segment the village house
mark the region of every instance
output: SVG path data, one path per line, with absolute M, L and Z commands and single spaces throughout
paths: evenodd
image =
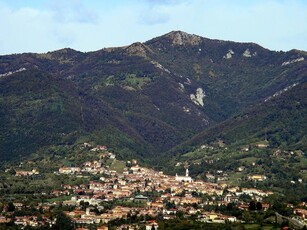
M 101 226 L 96 228 L 98 229 L 96 230 L 108 230 L 109 229 L 108 226 Z
M 0 216 L 0 224 L 5 224 L 11 222 L 12 219 L 4 216 Z
M 259 143 L 258 144 L 257 142 L 255 146 L 259 148 L 265 148 L 269 147 L 269 145 L 268 141 L 264 141 Z
M 231 194 L 226 194 L 224 198 L 224 201 L 229 203 L 238 202 L 239 200 L 238 196 L 235 196 Z
M 252 175 L 248 176 L 249 181 L 250 180 L 257 181 L 263 181 L 267 179 L 268 178 L 264 175 L 254 174 L 256 175 Z
M 81 168 L 79 167 L 61 167 L 63 168 L 59 168 L 59 173 L 62 174 L 76 174 L 81 172 Z
M 305 209 L 297 208 L 293 210 L 294 214 L 300 217 L 304 220 L 306 221 L 307 219 L 307 210 Z
M 16 216 L 14 222 L 14 224 L 18 225 L 27 226 L 36 227 L 41 226 L 47 223 L 47 224 L 51 225 L 51 220 L 45 217 L 42 217 L 42 220 L 38 220 L 38 217 L 36 216 Z
M 241 166 L 237 168 L 238 173 L 239 172 L 243 172 L 245 170 L 245 166 Z
M 147 221 L 145 227 L 146 230 L 155 230 L 153 229 L 157 230 L 159 226 L 157 222 L 155 221 Z
M 205 175 L 208 181 L 214 181 L 215 180 L 215 176 L 213 174 L 207 173 Z
M 273 193 L 269 191 L 267 192 L 265 192 L 261 190 L 253 188 L 242 188 L 242 192 L 237 192 L 236 195 L 238 195 L 238 196 L 242 194 L 245 194 L 253 196 L 253 195 L 257 195 L 261 197 L 267 196 L 273 194 Z
M 165 205 L 161 202 L 148 202 L 147 205 L 154 210 L 163 210 L 164 206 Z
M 16 171 L 15 176 L 21 177 L 22 176 L 28 176 L 37 175 L 40 173 L 35 169 L 31 170 L 33 171 L 18 170 Z
M 220 214 L 221 213 L 207 212 L 203 212 L 198 216 L 198 220 L 203 222 L 210 223 L 225 223 L 227 221 L 231 222 L 235 222 L 237 221 L 236 217 L 232 216 L 228 216 Z
M 14 202 L 13 204 L 16 210 L 21 210 L 24 206 L 24 204 L 19 202 Z

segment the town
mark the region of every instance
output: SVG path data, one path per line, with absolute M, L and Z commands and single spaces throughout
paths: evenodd
M 189 167 L 185 168 L 185 175 L 166 176 L 162 171 L 156 171 L 139 165 L 137 160 L 131 160 L 124 163 L 116 159 L 116 154 L 109 152 L 107 147 L 99 145 L 93 148 L 89 143 L 84 143 L 82 147 L 98 155 L 96 160 L 83 162 L 80 166 L 71 167 L 65 166 L 52 173 L 56 176 L 66 175 L 70 178 L 87 178 L 89 183 L 62 184 L 61 188 L 40 194 L 48 196 L 49 200 L 40 202 L 34 207 L 36 215 L 18 215 L 22 210 L 30 208 L 20 200 L 6 203 L 2 205 L 2 212 L 0 216 L 0 224 L 14 224 L 22 229 L 28 226 L 36 228 L 43 226 L 51 227 L 57 224 L 59 217 L 50 215 L 50 210 L 60 206 L 63 212 L 76 229 L 159 229 L 159 222 L 171 220 L 178 218 L 192 218 L 196 221 L 209 224 L 243 223 L 248 220 L 245 214 L 251 211 L 266 211 L 270 209 L 271 204 L 265 202 L 265 198 L 275 194 L 271 191 L 265 191 L 255 188 L 247 188 L 236 186 L 231 186 L 225 181 L 210 182 L 192 178 L 189 174 Z M 306 225 L 307 216 L 306 203 L 301 203 L 295 207 L 289 204 L 293 211 L 293 221 L 302 228 Z M 41 173 L 36 169 L 30 170 L 15 170 L 15 177 L 21 177 L 37 176 Z M 247 179 L 261 181 L 267 179 L 262 175 L 252 175 Z M 121 164 L 122 166 L 115 170 L 109 166 L 113 164 Z M 210 174 L 206 176 L 210 179 Z M 54 199 L 53 203 L 50 198 Z

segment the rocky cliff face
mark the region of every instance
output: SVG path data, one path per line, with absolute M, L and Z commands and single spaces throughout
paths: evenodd
M 174 45 L 180 45 L 178 46 L 187 45 L 191 45 L 193 46 L 198 45 L 201 43 L 202 39 L 200 36 L 190 34 L 180 31 L 174 31 L 165 35 L 165 37 L 169 38 L 173 46 Z

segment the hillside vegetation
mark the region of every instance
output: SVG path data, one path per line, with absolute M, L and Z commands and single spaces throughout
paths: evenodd
M 43 54 L 28 53 L 12 55 L 0 56 L 0 160 L 16 160 L 34 153 L 39 153 L 53 146 L 63 146 L 85 141 L 94 141 L 101 144 L 106 144 L 118 152 L 119 156 L 123 158 L 132 156 L 143 160 L 156 158 L 156 155 L 184 153 L 203 143 L 209 143 L 219 138 L 228 144 L 245 144 L 251 141 L 264 140 L 264 131 L 271 145 L 306 149 L 306 57 L 306 52 L 294 50 L 287 52 L 276 52 L 265 49 L 253 43 L 240 43 L 208 39 L 178 31 L 174 31 L 143 43 L 137 43 L 124 47 L 102 49 L 94 52 L 84 53 L 69 49 L 64 49 Z

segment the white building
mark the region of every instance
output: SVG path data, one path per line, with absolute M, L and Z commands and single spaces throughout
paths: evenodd
M 176 181 L 189 182 L 193 182 L 193 180 L 189 175 L 189 171 L 187 167 L 186 171 L 186 175 L 184 176 L 178 176 L 176 173 Z

